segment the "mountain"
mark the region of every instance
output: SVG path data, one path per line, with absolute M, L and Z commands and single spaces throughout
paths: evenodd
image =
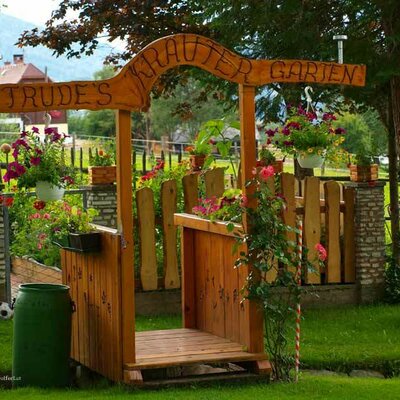
M 31 63 L 44 72 L 46 66 L 48 70 L 48 76 L 54 81 L 61 81 L 84 80 L 92 79 L 94 73 L 102 68 L 104 58 L 112 51 L 112 47 L 106 44 L 100 44 L 100 48 L 91 56 L 83 56 L 79 59 L 68 59 L 63 56 L 58 57 L 54 56 L 52 51 L 42 46 L 34 47 L 18 48 L 15 44 L 21 33 L 25 30 L 29 30 L 36 27 L 34 24 L 19 19 L 2 13 L 0 13 L 0 53 L 3 57 L 2 62 L 7 61 L 13 61 L 13 54 L 24 54 L 25 63 Z

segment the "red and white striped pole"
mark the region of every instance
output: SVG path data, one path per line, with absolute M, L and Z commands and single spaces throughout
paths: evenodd
M 299 297 L 296 309 L 296 327 L 295 350 L 295 381 L 297 384 L 299 375 L 300 355 L 300 332 L 301 312 L 301 308 L 300 299 Z M 301 286 L 301 277 L 302 259 L 303 237 L 303 223 L 301 219 L 298 222 L 298 228 L 299 232 L 298 235 L 297 248 L 298 262 L 295 279 L 296 279 L 298 285 Z

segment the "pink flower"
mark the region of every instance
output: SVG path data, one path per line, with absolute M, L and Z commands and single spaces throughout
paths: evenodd
M 271 177 L 273 177 L 275 172 L 273 166 L 267 166 L 260 169 L 259 176 L 260 180 L 265 181 L 266 181 Z
M 30 214 L 29 219 L 40 219 L 41 217 L 42 216 L 38 213 L 35 213 L 31 215 Z
M 248 197 L 245 195 L 243 195 L 241 201 L 241 206 L 243 207 L 247 207 L 248 205 Z
M 47 235 L 45 233 L 41 233 L 38 235 L 38 239 L 42 241 L 43 240 L 47 238 Z
M 47 135 L 53 134 L 53 132 L 55 132 L 54 128 L 47 127 L 49 128 L 45 128 L 44 133 Z
M 317 249 L 318 255 L 319 260 L 324 261 L 326 260 L 327 256 L 327 252 L 323 245 L 320 243 L 316 244 L 315 247 L 316 251 Z
M 43 219 L 50 219 L 51 217 L 49 213 L 45 213 L 44 215 L 43 213 Z
M 42 244 L 40 241 L 37 245 L 38 250 L 41 250 L 42 248 Z
M 36 133 L 37 135 L 39 133 L 39 129 L 36 127 L 32 127 L 32 132 Z

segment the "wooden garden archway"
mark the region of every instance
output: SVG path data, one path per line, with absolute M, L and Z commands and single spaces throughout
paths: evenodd
M 144 48 L 114 77 L 106 80 L 51 83 L 13 84 L 0 85 L 0 112 L 7 113 L 42 111 L 57 109 L 116 109 L 117 127 L 117 230 L 105 229 L 103 233 L 103 252 L 99 255 L 77 255 L 66 251 L 62 251 L 64 281 L 71 286 L 71 294 L 78 307 L 73 319 L 72 357 L 83 364 L 116 381 L 139 381 L 141 365 L 136 362 L 135 339 L 132 192 L 131 155 L 131 111 L 145 111 L 150 105 L 150 90 L 159 76 L 169 69 L 179 65 L 188 65 L 201 68 L 218 77 L 239 84 L 241 139 L 242 183 L 247 181 L 255 164 L 255 87 L 273 82 L 302 82 L 361 86 L 365 84 L 366 66 L 295 60 L 252 60 L 239 56 L 210 39 L 192 34 L 178 34 L 159 39 Z M 263 348 L 262 319 L 256 314 L 254 306 L 250 306 L 241 322 L 246 332 L 246 338 L 239 342 L 246 349 L 234 357 L 247 361 L 264 360 Z M 203 361 L 216 360 L 215 355 L 206 353 Z M 192 361 L 188 355 L 181 363 Z

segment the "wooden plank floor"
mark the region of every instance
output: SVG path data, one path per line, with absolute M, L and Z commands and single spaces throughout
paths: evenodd
M 200 330 L 198 329 L 179 329 L 136 332 L 136 363 L 129 363 L 125 364 L 125 369 L 131 370 L 138 369 L 163 368 L 176 365 L 211 362 L 231 362 L 259 360 L 264 360 L 268 357 L 263 353 L 248 353 L 242 345 Z

